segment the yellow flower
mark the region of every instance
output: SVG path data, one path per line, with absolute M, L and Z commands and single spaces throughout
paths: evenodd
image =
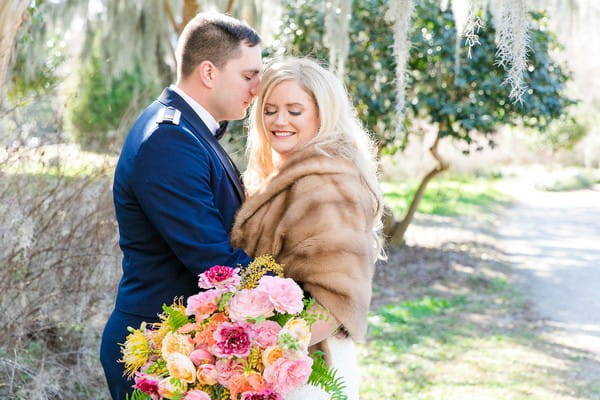
M 136 371 L 146 363 L 151 350 L 149 343 L 142 330 L 138 329 L 132 331 L 126 338 L 125 344 L 121 344 L 121 352 L 123 356 L 119 362 L 125 363 L 125 372 L 128 377 L 133 376 Z M 141 329 L 144 329 L 143 324 Z
M 170 332 L 163 339 L 161 347 L 161 351 L 162 357 L 166 360 L 170 355 L 174 353 L 179 353 L 188 356 L 194 350 L 194 346 L 190 339 L 189 335 L 183 335 Z
M 283 266 L 277 263 L 271 255 L 263 255 L 261 256 L 255 257 L 254 261 L 245 268 L 241 275 L 241 288 L 249 289 L 254 288 L 258 285 L 258 281 L 268 272 L 271 272 L 283 278 Z
M 196 368 L 190 359 L 186 356 L 180 353 L 172 353 L 165 359 L 167 364 L 167 368 L 170 375 L 181 380 L 181 381 L 189 383 L 193 383 L 196 378 Z

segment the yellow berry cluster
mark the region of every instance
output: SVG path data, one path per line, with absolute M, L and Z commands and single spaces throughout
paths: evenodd
M 241 276 L 241 288 L 251 289 L 254 288 L 258 285 L 258 282 L 266 273 L 271 272 L 283 278 L 283 266 L 277 263 L 272 256 L 266 255 L 255 257 L 254 261 L 249 264 L 247 268 L 242 271 Z

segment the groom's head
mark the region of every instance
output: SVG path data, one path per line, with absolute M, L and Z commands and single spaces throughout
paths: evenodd
M 234 18 L 218 13 L 201 13 L 192 19 L 185 27 L 179 38 L 176 54 L 177 68 L 177 85 L 210 112 L 217 121 L 243 118 L 250 103 L 256 94 L 259 81 L 259 74 L 262 67 L 260 38 L 254 29 Z

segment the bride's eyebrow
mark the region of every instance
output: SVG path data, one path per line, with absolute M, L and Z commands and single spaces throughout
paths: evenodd
M 292 103 L 286 103 L 285 106 L 290 107 L 296 106 L 297 107 L 305 108 L 305 107 L 302 103 L 294 102 Z M 265 103 L 264 107 L 270 106 L 275 107 L 277 106 L 271 103 Z

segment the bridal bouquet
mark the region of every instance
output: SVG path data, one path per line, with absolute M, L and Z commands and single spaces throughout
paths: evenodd
M 313 311 L 314 300 L 304 298 L 302 289 L 291 279 L 282 277 L 282 268 L 270 256 L 258 257 L 241 275 L 238 268 L 215 266 L 199 276 L 199 287 L 205 290 L 188 298 L 186 306 L 180 299 L 170 306 L 164 305 L 159 324 L 142 324 L 139 329 L 129 328 L 130 333 L 121 347 L 126 373 L 134 378 L 134 392 L 130 400 L 152 399 L 197 400 L 283 400 L 287 393 L 307 383 L 319 386 L 331 393 L 333 399 L 342 398 L 343 383 L 324 363 L 322 354 L 309 355 L 308 348 L 312 323 L 327 316 Z M 266 270 L 274 272 L 279 276 L 264 275 Z

